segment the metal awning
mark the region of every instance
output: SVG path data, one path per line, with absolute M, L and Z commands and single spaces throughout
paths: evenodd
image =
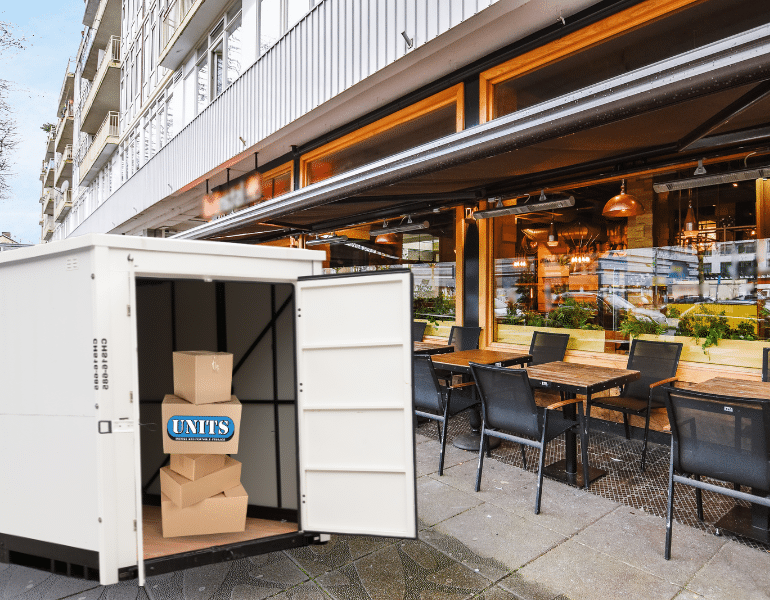
M 658 153 L 677 153 L 682 140 L 700 125 L 741 98 L 762 81 L 770 78 L 770 24 L 757 28 L 520 111 L 369 164 L 172 236 L 181 239 L 202 239 L 241 229 L 264 221 L 291 227 L 318 221 L 319 215 L 345 215 L 345 206 L 350 207 L 348 218 L 366 213 L 367 204 L 387 196 L 394 205 L 438 193 L 455 194 L 454 202 L 461 202 L 463 193 L 470 199 L 512 177 L 523 177 L 551 153 L 570 154 L 596 161 L 615 161 L 629 151 L 644 151 L 656 146 Z M 767 123 L 767 103 L 758 102 L 742 115 L 741 125 L 752 131 Z M 688 145 L 691 151 L 704 151 L 712 138 L 704 138 Z M 733 129 L 713 129 L 713 139 L 735 130 L 738 125 L 732 122 Z M 555 169 L 569 167 L 552 160 Z M 335 211 L 321 209 L 333 202 Z M 591 138 L 602 140 L 602 144 L 592 143 Z M 649 120 L 656 124 L 651 130 Z

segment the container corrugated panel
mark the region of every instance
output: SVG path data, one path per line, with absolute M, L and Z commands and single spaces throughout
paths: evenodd
M 109 231 L 189 183 L 237 155 L 243 148 L 241 137 L 251 146 L 404 56 L 408 50 L 401 31 L 413 32 L 414 48 L 418 48 L 499 0 L 326 0 L 318 5 L 180 132 L 74 232 L 78 235 L 90 232 Z

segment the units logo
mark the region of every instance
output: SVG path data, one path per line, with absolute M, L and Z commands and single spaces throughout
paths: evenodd
M 193 417 L 173 416 L 167 421 L 167 433 L 173 441 L 214 442 L 226 442 L 234 437 L 235 429 L 234 421 L 229 417 L 223 416 L 197 416 Z

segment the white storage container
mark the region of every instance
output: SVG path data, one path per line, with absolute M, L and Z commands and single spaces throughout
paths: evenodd
M 417 533 L 411 369 L 411 274 L 407 271 L 386 271 L 354 276 L 319 276 L 324 255 L 320 252 L 211 242 L 91 235 L 1 254 L 0 259 L 0 475 L 0 561 L 33 565 L 76 576 L 97 577 L 102 584 L 153 574 L 323 541 L 329 532 L 415 538 Z M 169 460 L 162 450 L 160 400 L 173 391 L 172 351 L 203 349 L 234 353 L 233 392 L 243 404 L 238 459 L 243 464 L 242 483 L 249 495 L 249 524 L 246 533 L 165 540 L 158 534 L 159 498 L 158 470 Z

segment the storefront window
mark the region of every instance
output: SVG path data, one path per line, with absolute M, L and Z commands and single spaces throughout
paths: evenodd
M 532 213 L 494 218 L 494 302 L 495 342 L 528 345 L 534 330 L 545 329 L 570 330 L 570 350 L 596 352 L 627 353 L 631 338 L 643 336 L 685 344 L 684 360 L 717 364 L 743 364 L 730 345 L 740 341 L 770 345 L 769 315 L 765 302 L 769 294 L 767 239 L 756 240 L 755 181 L 717 185 L 691 192 L 654 194 L 650 178 L 630 183 L 648 210 L 641 216 L 610 220 L 600 216 L 603 203 L 596 198 L 609 198 L 616 184 L 572 190 L 576 198 L 575 208 L 553 213 Z M 693 204 L 697 222 L 692 235 L 682 235 L 687 207 Z M 756 363 L 762 351 L 737 350 L 750 353 Z

